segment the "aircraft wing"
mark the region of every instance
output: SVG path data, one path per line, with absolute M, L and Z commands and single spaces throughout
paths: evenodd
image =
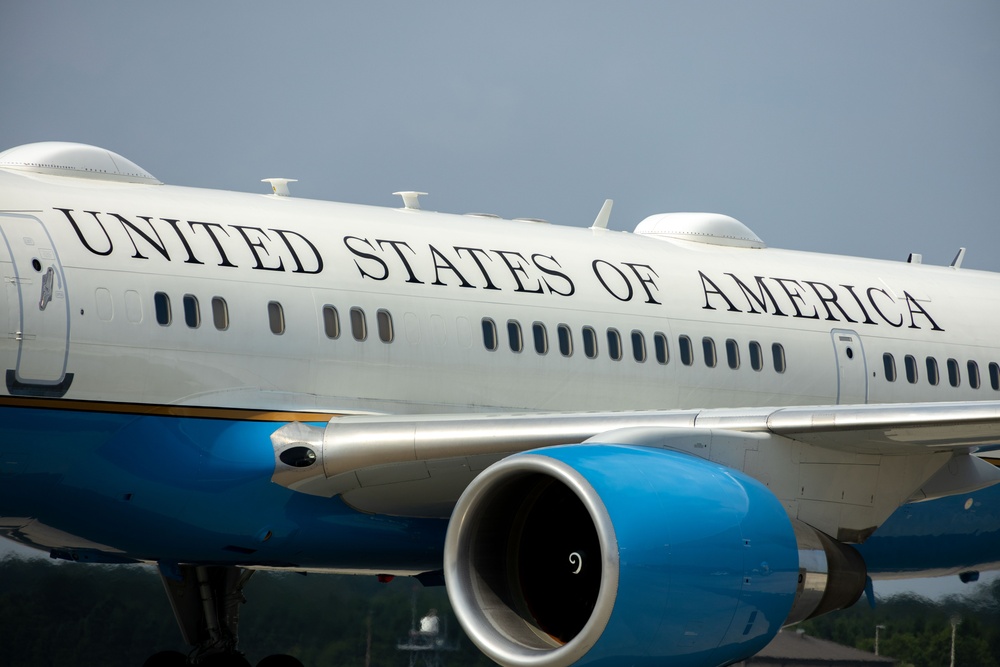
M 972 454 L 1000 446 L 1000 401 L 652 411 L 589 413 L 549 413 L 336 417 L 323 427 L 291 422 L 272 435 L 275 452 L 274 482 L 301 492 L 325 496 L 342 495 L 347 502 L 363 511 L 412 516 L 447 516 L 465 487 L 489 465 L 511 454 L 554 446 L 590 442 L 638 445 L 683 451 L 754 474 L 750 459 L 782 447 L 795 462 L 816 461 L 849 469 L 854 466 L 868 474 L 886 457 L 912 457 L 919 464 L 910 466 L 913 481 L 898 482 L 911 485 L 900 500 L 918 500 L 964 492 L 1000 481 L 1000 470 Z M 950 459 L 952 471 L 945 480 L 933 480 L 935 472 Z

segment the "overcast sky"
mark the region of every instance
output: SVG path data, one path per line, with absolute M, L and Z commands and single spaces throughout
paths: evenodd
M 425 209 L 545 218 L 559 224 L 590 225 L 605 198 L 615 199 L 611 227 L 631 230 L 645 215 L 693 209 L 726 213 L 742 220 L 771 246 L 896 259 L 921 251 L 927 263 L 948 264 L 960 245 L 970 248 L 964 266 L 1000 271 L 1000 4 L 994 0 L 935 2 L 914 0 L 607 2 L 142 2 L 5 0 L 0 8 L 0 149 L 36 141 L 63 140 L 95 144 L 123 154 L 167 183 L 267 193 L 261 177 L 292 177 L 294 195 L 398 207 L 393 190 L 426 190 Z
M 899 259 L 920 251 L 928 263 L 949 263 L 960 245 L 970 247 L 965 266 L 1000 271 L 1000 3 L 935 1 L 575 2 L 158 2 L 33 2 L 4 2 L 0 14 L 0 147 L 50 139 L 93 143 L 123 154 L 168 183 L 265 192 L 261 177 L 297 177 L 296 196 L 396 206 L 395 189 L 426 190 L 425 209 L 545 218 L 559 224 L 590 225 L 605 198 L 616 200 L 611 227 L 630 230 L 647 214 L 680 210 L 707 210 L 739 217 L 771 246 Z

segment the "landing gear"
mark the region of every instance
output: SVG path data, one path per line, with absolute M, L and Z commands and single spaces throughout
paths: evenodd
M 188 657 L 191 664 L 208 664 L 208 659 L 220 655 L 219 660 L 234 658 L 229 663 L 219 662 L 219 666 L 250 667 L 244 658 L 242 664 L 235 658 L 243 658 L 238 652 L 238 626 L 240 605 L 246 601 L 241 591 L 254 572 L 231 566 L 205 566 L 187 565 L 167 566 L 160 564 L 160 574 L 173 611 L 185 642 L 195 648 Z
M 189 565 L 167 566 L 160 564 L 160 575 L 185 642 L 194 648 L 188 656 L 174 651 L 165 651 L 152 655 L 142 667 L 251 667 L 250 663 L 238 649 L 239 607 L 247 601 L 241 592 L 255 571 L 231 566 L 203 566 Z M 263 659 L 257 667 L 304 667 L 297 659 L 286 655 L 275 655 Z

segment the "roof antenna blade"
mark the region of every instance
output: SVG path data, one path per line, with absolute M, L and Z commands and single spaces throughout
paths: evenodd
M 288 185 L 288 183 L 297 182 L 297 179 L 277 178 L 267 178 L 260 181 L 268 183 L 271 185 L 273 193 L 278 196 L 286 197 L 290 196 Z
M 393 192 L 393 195 L 401 196 L 402 198 L 405 209 L 418 210 L 420 209 L 419 196 L 428 194 L 426 192 L 408 191 Z
M 966 247 L 960 247 L 959 251 L 953 260 L 950 266 L 954 269 L 960 269 L 966 252 Z
M 606 199 L 599 213 L 591 227 L 591 229 L 607 229 L 608 224 L 613 204 L 613 200 L 609 199 Z

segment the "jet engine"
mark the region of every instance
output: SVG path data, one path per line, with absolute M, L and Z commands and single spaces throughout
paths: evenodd
M 854 603 L 864 591 L 866 572 L 861 556 L 852 548 L 789 518 L 780 501 L 764 485 L 737 471 L 679 452 L 624 445 L 583 444 L 548 448 L 511 456 L 484 471 L 467 489 L 455 507 L 445 543 L 445 578 L 455 612 L 466 632 L 484 653 L 501 665 L 547 667 L 570 665 L 725 665 L 758 652 L 785 625 Z

